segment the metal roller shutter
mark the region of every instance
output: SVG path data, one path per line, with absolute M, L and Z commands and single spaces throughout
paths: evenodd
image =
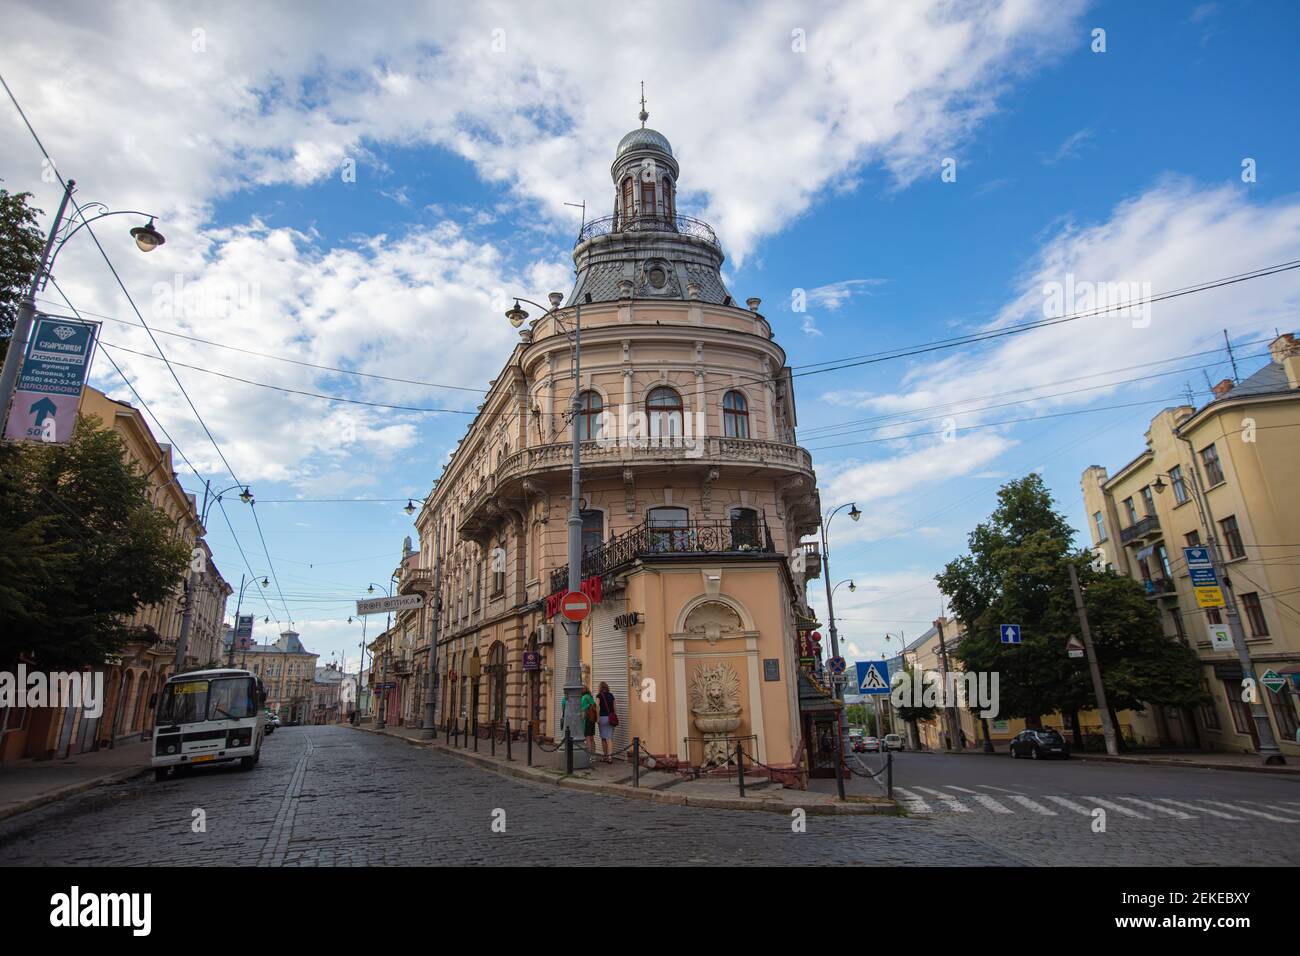
M 622 611 L 614 607 L 601 606 L 594 607 L 591 617 L 593 632 L 593 645 L 592 690 L 594 695 L 602 681 L 608 684 L 616 702 L 616 709 L 620 722 L 614 729 L 612 749 L 615 753 L 629 745 L 630 735 L 627 720 L 628 667 L 627 633 L 614 627 L 616 614 Z M 616 602 L 606 601 L 612 606 Z

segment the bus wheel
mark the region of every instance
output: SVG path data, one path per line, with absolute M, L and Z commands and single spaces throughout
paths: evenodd
M 240 769 L 246 771 L 253 769 L 257 761 L 257 756 L 246 756 L 240 758 Z
M 168 776 L 168 767 L 160 767 L 154 769 L 155 782 L 162 782 L 166 780 Z

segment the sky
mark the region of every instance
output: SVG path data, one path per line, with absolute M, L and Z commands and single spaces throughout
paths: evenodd
M 258 520 L 230 492 L 210 515 L 207 537 L 226 580 L 273 578 L 244 592 L 263 641 L 292 621 L 310 650 L 355 669 L 363 625 L 346 620 L 367 587 L 385 588 L 413 526 L 401 506 L 426 495 L 516 338 L 502 313 L 513 294 L 539 299 L 572 286 L 571 246 L 581 221 L 613 210 L 608 168 L 619 137 L 636 126 L 642 80 L 652 127 L 668 136 L 681 167 L 679 212 L 711 222 L 726 251 L 725 278 L 737 301 L 756 295 L 794 369 L 800 443 L 812 451 L 825 510 L 855 501 L 864 517 L 830 522 L 832 572 L 838 624 L 850 660 L 889 654 L 922 633 L 943 607 L 933 579 L 993 508 L 1000 484 L 1038 470 L 1087 545 L 1079 475 L 1092 463 L 1114 470 L 1142 451 L 1148 421 L 1163 406 L 1209 398 L 1209 384 L 1231 375 L 1225 330 L 1242 377 L 1260 367 L 1276 331 L 1297 331 L 1300 269 L 983 342 L 897 357 L 883 354 L 1095 308 L 1099 296 L 1159 294 L 1300 259 L 1300 124 L 1296 124 L 1300 7 L 1285 0 L 1196 3 L 999 0 L 816 3 L 658 3 L 650 23 L 641 4 L 395 4 L 381 17 L 356 4 L 9 2 L 0 44 L 0 71 L 50 155 L 47 162 L 11 104 L 0 102 L 0 175 L 4 189 L 33 192 L 47 226 L 60 192 L 48 162 L 78 184 L 77 200 L 154 214 L 167 243 L 147 257 L 134 250 L 126 215 L 92 227 L 126 292 L 86 234 L 65 246 L 40 306 L 104 322 L 91 383 L 139 406 L 188 458 L 177 469 L 188 490 L 250 484 Z

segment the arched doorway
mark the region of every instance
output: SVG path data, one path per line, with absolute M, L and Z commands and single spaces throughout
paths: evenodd
M 498 724 L 504 724 L 506 717 L 506 648 L 502 642 L 498 641 L 491 646 L 485 671 L 487 679 L 488 701 L 487 716 L 489 721 Z

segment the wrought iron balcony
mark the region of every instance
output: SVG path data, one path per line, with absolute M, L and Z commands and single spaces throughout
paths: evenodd
M 1144 541 L 1149 538 L 1159 538 L 1161 534 L 1159 519 L 1154 515 L 1147 515 L 1130 526 L 1120 530 L 1120 537 L 1121 543 L 1126 545 L 1131 543 Z
M 575 245 L 579 245 L 595 237 L 618 233 L 672 233 L 702 239 L 716 246 L 718 242 L 715 232 L 710 225 L 700 220 L 682 216 L 637 215 L 626 217 L 609 216 L 587 222 L 581 230 Z
M 581 580 L 603 576 L 626 566 L 639 559 L 672 555 L 741 554 L 774 554 L 775 549 L 767 524 L 762 518 L 750 521 L 695 522 L 676 527 L 640 525 L 587 552 L 581 561 Z M 568 583 L 568 564 L 552 572 L 550 594 L 566 590 Z

